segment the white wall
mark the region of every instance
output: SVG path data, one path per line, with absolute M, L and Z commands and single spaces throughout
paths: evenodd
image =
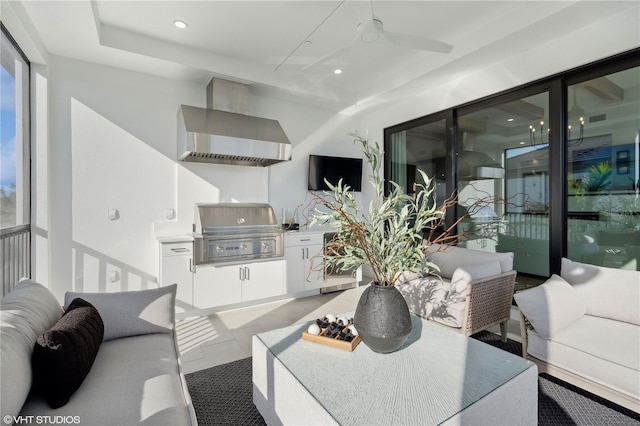
M 158 262 L 157 232 L 191 232 L 195 202 L 250 201 L 269 202 L 269 169 L 262 168 L 176 162 L 177 107 L 181 104 L 204 106 L 205 85 L 170 80 L 59 57 L 51 56 L 47 74 L 49 121 L 48 161 L 38 165 L 48 172 L 48 206 L 39 206 L 36 215 L 46 208 L 48 212 L 49 285 L 59 297 L 68 289 L 88 291 L 109 291 L 152 287 L 156 285 Z M 318 111 L 258 97 L 250 97 L 250 112 L 276 118 L 287 116 L 283 126 L 295 145 L 315 130 Z M 171 208 L 177 216 L 169 221 L 165 214 Z M 117 210 L 116 220 L 109 219 L 109 210 Z M 118 279 L 113 283 L 107 278 L 115 271 Z

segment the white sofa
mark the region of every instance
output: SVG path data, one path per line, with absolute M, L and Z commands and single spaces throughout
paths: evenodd
M 102 321 L 92 315 L 60 333 L 60 325 L 77 311 L 69 310 L 63 315 L 63 309 L 49 289 L 31 280 L 22 280 L 1 302 L 0 342 L 1 394 L 1 413 L 4 424 L 22 424 L 149 425 L 180 425 L 197 424 L 191 400 L 181 368 L 175 332 L 175 285 L 148 290 L 112 293 L 66 293 L 65 306 L 78 297 L 88 302 L 92 307 L 84 307 L 84 312 L 92 312 L 94 306 Z M 32 383 L 45 384 L 49 392 L 57 392 L 56 385 L 65 390 L 68 378 L 75 373 L 75 365 L 87 362 L 85 342 L 96 341 L 95 359 L 87 374 L 65 404 L 58 408 L 50 407 L 50 393 L 40 393 L 32 388 Z M 36 358 L 34 346 L 41 345 L 46 336 L 54 336 L 53 330 L 64 337 L 58 346 L 48 346 L 43 350 L 53 350 L 53 358 Z
M 438 276 L 404 272 L 396 279 L 395 286 L 404 297 L 411 313 L 449 327 L 467 336 L 500 324 L 502 340 L 506 342 L 507 338 L 506 324 L 510 317 L 516 272 L 513 268 L 513 253 L 503 253 L 487 252 L 458 247 L 434 244 L 428 248 L 426 261 L 435 265 L 439 268 Z
M 573 261 L 562 258 L 560 276 L 554 275 L 542 285 L 513 295 L 521 313 L 521 331 L 524 357 L 536 362 L 541 370 L 640 413 L 640 272 L 602 267 Z

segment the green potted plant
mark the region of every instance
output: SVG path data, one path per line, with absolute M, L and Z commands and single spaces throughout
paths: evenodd
M 322 267 L 341 271 L 350 270 L 366 265 L 370 267 L 373 281 L 361 296 L 354 315 L 354 324 L 364 343 L 374 351 L 383 353 L 396 351 L 404 342 L 411 331 L 411 318 L 404 298 L 393 285 L 398 274 L 405 271 L 428 273 L 438 269 L 432 264 L 425 261 L 425 251 L 431 242 L 445 242 L 450 238 L 447 231 L 435 238 L 424 239 L 424 232 L 430 230 L 429 235 L 433 237 L 433 229 L 442 224 L 446 209 L 453 203 L 449 200 L 443 205 L 437 207 L 432 181 L 422 170 L 418 170 L 424 183 L 416 183 L 415 194 L 408 195 L 400 185 L 390 181 L 391 191 L 385 198 L 382 178 L 380 174 L 382 155 L 378 142 L 371 146 L 368 140 L 355 133 L 354 142 L 362 145 L 365 157 L 372 170 L 369 180 L 375 192 L 367 212 L 359 210 L 352 190 L 341 182 L 327 182 L 330 190 L 314 196 L 314 213 L 310 224 L 322 223 L 335 229 L 335 237 L 326 245 L 322 260 Z

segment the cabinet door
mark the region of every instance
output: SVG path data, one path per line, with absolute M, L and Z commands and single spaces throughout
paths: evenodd
M 237 303 L 242 302 L 242 289 L 240 276 L 241 270 L 239 265 L 234 265 L 230 266 L 219 267 L 209 266 L 198 266 L 194 275 L 194 307 L 201 309 Z
M 304 267 L 304 274 L 302 278 L 305 290 L 319 289 L 325 286 L 323 266 L 320 256 L 322 253 L 323 245 L 321 244 L 304 247 L 305 252 Z
M 193 309 L 193 275 L 190 269 L 191 263 L 191 256 L 167 256 L 162 258 L 161 271 L 161 285 L 164 286 L 177 283 L 176 306 L 176 312 L 185 312 Z
M 305 258 L 305 247 L 301 246 L 291 247 L 285 249 L 286 275 L 285 293 L 295 293 L 304 291 L 305 287 L 305 262 L 309 263 Z
M 242 302 L 277 296 L 284 294 L 284 261 L 280 260 L 260 262 L 244 265 L 244 279 L 242 282 Z

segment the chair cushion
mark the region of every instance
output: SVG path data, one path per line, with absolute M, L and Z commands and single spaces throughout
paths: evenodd
M 459 247 L 450 246 L 438 244 L 432 244 L 427 250 L 427 260 L 437 265 L 440 271 L 439 275 L 447 279 L 451 279 L 455 270 L 459 267 L 494 261 L 498 261 L 500 264 L 501 272 L 507 272 L 513 269 L 513 252 L 508 252 L 502 253 L 486 252 Z
M 125 337 L 157 333 L 168 333 L 173 330 L 175 321 L 175 301 L 177 285 L 173 284 L 168 286 L 146 290 L 105 293 L 89 293 L 69 292 L 65 293 L 65 305 L 69 303 L 74 299 L 79 297 L 94 305 L 104 321 L 104 341 Z
M 538 335 L 546 339 L 550 339 L 567 326 L 577 320 L 583 317 L 586 312 L 586 307 L 582 298 L 574 288 L 559 276 L 554 274 L 544 283 L 534 288 L 514 294 L 514 298 L 519 308 L 532 324 Z
M 432 276 L 427 276 L 423 277 L 419 276 L 411 280 L 400 282 L 396 282 L 395 286 L 405 299 L 410 312 L 427 319 L 432 319 L 434 314 L 441 317 L 443 314 L 441 307 L 447 291 L 445 287 L 449 287 L 449 283 L 444 282 L 440 277 Z
M 43 332 L 53 326 L 63 313 L 62 307 L 50 290 L 33 280 L 22 279 L 12 291 L 1 300 L 0 337 L 0 394 L 2 398 L 0 410 L 3 419 L 7 416 L 17 416 L 27 397 L 32 383 L 31 359 L 34 345 L 38 336 Z
M 32 357 L 34 391 L 41 393 L 52 408 L 57 408 L 66 404 L 71 396 L 80 386 L 91 369 L 101 344 L 104 332 L 104 326 L 98 311 L 89 303 L 77 297 L 70 304 L 65 313 L 52 328 L 46 331 L 37 338 Z
M 586 314 L 640 325 L 640 272 L 599 266 L 577 262 L 564 258 L 561 262 L 561 276 L 576 289 L 586 303 Z

